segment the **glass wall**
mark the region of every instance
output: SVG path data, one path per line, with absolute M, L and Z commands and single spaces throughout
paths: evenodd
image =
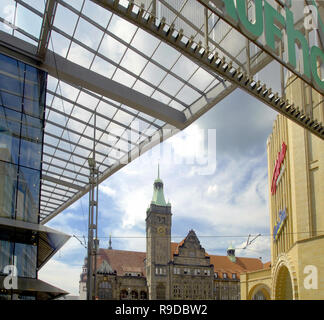
M 6 56 L 0 54 L 0 181 L 2 181 L 0 188 L 0 216 L 35 223 L 39 223 L 39 208 L 40 178 L 42 151 L 44 119 L 46 76 L 45 72 Z
M 39 224 L 40 190 L 41 167 L 44 121 L 44 115 L 47 73 L 43 71 L 4 55 L 0 54 L 0 217 L 19 220 Z M 2 227 L 0 234 L 0 275 L 6 265 L 16 265 L 20 277 L 36 278 L 37 252 L 37 236 L 24 233 L 24 238 Z

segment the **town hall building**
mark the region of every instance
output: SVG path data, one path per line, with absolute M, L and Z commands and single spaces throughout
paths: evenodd
M 263 269 L 264 266 L 260 259 L 235 257 L 235 249 L 231 246 L 227 249 L 227 256 L 210 255 L 203 248 L 194 230 L 190 230 L 187 236 L 179 243 L 171 242 L 171 231 L 172 219 L 171 204 L 165 201 L 163 187 L 163 182 L 159 176 L 154 182 L 153 198 L 146 212 L 146 252 L 138 252 L 112 249 L 111 238 L 108 249 L 100 248 L 97 255 L 96 299 L 103 300 L 135 300 L 139 299 L 162 300 L 193 300 L 197 299 L 212 300 L 240 300 L 240 274 L 252 271 Z M 87 273 L 86 260 L 80 279 L 80 299 L 86 299 L 86 279 Z

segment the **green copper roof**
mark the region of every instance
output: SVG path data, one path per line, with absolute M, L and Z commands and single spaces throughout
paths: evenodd
M 156 204 L 154 205 L 165 206 L 169 205 L 171 204 L 167 204 L 164 197 L 163 185 L 163 181 L 160 179 L 160 175 L 159 166 L 158 167 L 158 176 L 156 180 L 155 178 L 154 185 L 154 190 L 152 199 L 151 203 Z
M 167 206 L 167 204 L 164 197 L 163 187 L 163 183 L 158 185 L 156 180 L 154 183 L 154 189 L 152 201 L 151 203 L 155 204 L 156 205 L 163 206 Z M 159 180 L 158 182 L 160 182 Z

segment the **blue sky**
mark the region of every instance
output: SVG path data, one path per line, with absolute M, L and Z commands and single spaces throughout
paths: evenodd
M 164 183 L 165 196 L 172 204 L 172 241 L 180 242 L 190 229 L 194 229 L 200 239 L 202 246 L 211 254 L 225 255 L 230 242 L 237 248 L 243 248 L 249 234 L 263 234 L 244 250 L 237 250 L 238 256 L 261 257 L 263 262 L 270 261 L 270 236 L 268 198 L 266 140 L 271 132 L 276 113 L 240 90 L 236 90 L 231 96 L 227 98 L 186 129 L 140 157 L 129 164 L 101 184 L 99 191 L 99 229 L 100 247 L 108 247 L 109 235 L 112 234 L 112 245 L 114 249 L 145 251 L 145 215 L 153 194 L 153 182 L 157 175 L 157 166 L 160 162 L 160 175 Z M 68 242 L 40 271 L 39 278 L 49 282 L 75 295 L 78 295 L 78 281 L 86 250 L 77 239 L 72 237 Z M 76 236 L 82 241 L 87 238 L 88 194 L 80 200 L 51 220 L 47 225 L 63 232 Z M 195 152 L 209 151 L 213 158 L 208 165 L 213 169 L 207 174 L 201 174 L 206 168 L 206 156 L 202 166 L 195 160 Z M 172 157 L 164 156 L 171 150 Z M 216 134 L 216 142 L 212 139 Z
M 157 175 L 157 166 L 160 162 L 161 177 L 164 182 L 165 197 L 172 204 L 172 241 L 179 242 L 185 237 L 190 229 L 194 229 L 207 253 L 225 255 L 227 247 L 232 243 L 236 248 L 243 248 L 249 234 L 263 234 L 246 249 L 237 249 L 237 256 L 262 257 L 263 262 L 270 260 L 270 248 L 266 141 L 277 113 L 237 88 L 237 90 L 187 128 L 126 166 L 100 185 L 99 196 L 99 229 L 100 247 L 107 247 L 110 233 L 112 237 L 112 245 L 114 249 L 145 251 L 145 214 L 151 200 L 153 191 L 153 182 Z M 86 251 L 80 242 L 87 238 L 88 194 L 52 220 L 46 225 L 73 236 L 65 245 L 39 272 L 39 278 L 67 291 L 74 295 L 78 295 L 79 279 Z M 89 67 L 92 55 L 74 43 L 69 50 L 69 40 L 53 31 L 50 49 L 78 64 Z M 97 30 L 93 33 L 82 19 L 74 37 L 92 48 L 97 48 L 101 33 Z M 119 61 L 123 50 L 122 46 L 111 38 L 105 37 L 98 51 L 115 61 Z M 124 40 L 129 39 L 135 31 L 135 27 L 114 16 L 109 29 Z M 70 12 L 70 16 L 59 6 L 54 25 L 70 34 L 76 22 L 76 15 Z M 272 89 L 279 92 L 278 66 L 273 63 L 257 75 L 256 79 L 272 84 Z M 36 36 L 40 29 L 39 19 L 32 22 L 19 6 L 15 24 Z M 134 46 L 149 56 L 158 42 L 153 37 L 138 32 L 133 42 Z M 154 56 L 166 67 L 180 54 L 162 45 Z M 93 15 L 99 24 L 106 24 L 111 14 L 102 10 L 96 11 L 92 2 L 86 0 L 85 5 L 93 6 L 86 12 Z M 101 60 L 96 58 L 91 69 L 108 77 L 112 76 L 114 68 Z M 143 61 L 128 52 L 121 64 L 125 63 L 137 74 L 142 67 Z M 1 15 L 13 23 L 13 1 L 5 0 Z M 192 73 L 193 63 L 183 57 L 180 70 L 183 76 Z M 153 70 L 141 76 L 152 83 L 157 83 L 162 74 Z M 113 79 L 129 86 L 135 80 L 117 72 Z M 64 94 L 71 97 L 77 94 L 77 90 L 61 83 Z M 175 89 L 177 81 L 164 82 L 169 85 L 164 89 L 169 92 Z M 196 79 L 198 84 L 204 86 L 209 75 L 205 72 L 203 77 Z M 80 10 L 82 1 L 68 1 L 73 6 Z M 49 80 L 49 88 L 53 89 L 57 84 L 53 78 Z M 154 92 L 153 98 L 164 101 L 165 97 Z M 142 92 L 149 95 L 147 87 L 136 87 Z M 79 110 L 78 118 L 87 117 L 86 112 Z M 51 121 L 60 121 L 51 112 Z M 42 11 L 42 1 L 38 0 L 36 3 Z M 236 40 L 232 38 L 233 49 L 237 45 Z M 4 30 L 10 32 L 7 26 L 0 26 Z M 73 108 L 65 102 L 65 109 Z M 204 154 L 203 158 L 197 158 L 198 154 Z M 90 105 L 90 101 L 85 101 L 85 105 Z M 189 100 L 196 99 L 188 95 Z M 60 108 L 59 102 L 55 107 Z M 26 40 L 24 36 L 16 34 Z

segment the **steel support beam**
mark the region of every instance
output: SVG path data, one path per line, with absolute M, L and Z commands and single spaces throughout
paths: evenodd
M 145 95 L 137 91 L 105 77 L 85 68 L 62 57 L 49 50 L 43 63 L 37 55 L 37 47 L 20 39 L 10 35 L 0 30 L 0 52 L 13 56 L 27 63 L 31 63 L 42 69 L 47 71 L 53 77 L 74 85 L 85 88 L 98 94 L 126 105 L 136 110 L 144 113 L 174 126 L 182 130 L 186 119 L 183 113 L 171 107 Z
M 196 0 L 199 2 L 205 7 L 207 7 L 210 11 L 216 15 L 221 19 L 224 21 L 234 29 L 236 30 L 252 42 L 262 50 L 268 54 L 274 59 L 284 66 L 287 69 L 303 81 L 310 85 L 313 89 L 317 91 L 321 94 L 323 94 L 320 90 L 315 87 L 312 81 L 311 81 L 304 75 L 297 71 L 291 66 L 287 63 L 284 62 L 279 56 L 275 54 L 270 50 L 261 42 L 258 40 L 254 40 L 253 37 L 252 37 L 247 34 L 243 34 L 239 27 L 232 23 L 229 18 L 227 18 L 225 14 L 219 10 L 217 10 L 213 7 L 211 6 L 210 1 L 211 0 Z M 219 3 L 217 4 L 218 8 L 224 8 L 223 3 L 219 0 L 213 1 Z M 99 0 L 101 2 L 111 2 L 109 0 L 103 1 L 104 0 Z M 91 0 L 97 2 L 98 0 Z
M 203 47 L 196 43 L 192 39 L 186 40 L 183 39 L 183 34 L 174 28 L 174 26 L 167 26 L 163 20 L 157 25 L 155 24 L 152 16 L 141 8 L 136 12 L 120 5 L 118 0 L 92 0 L 92 1 L 127 20 L 157 37 L 197 63 L 199 65 L 203 65 L 214 71 L 227 80 L 236 85 L 251 95 L 270 107 L 324 140 L 324 127 L 319 121 L 308 116 L 300 109 L 279 96 L 278 94 L 272 93 L 272 90 L 265 85 L 253 80 L 247 73 L 238 69 L 233 66 L 231 61 L 226 61 L 224 57 L 218 57 L 218 54 L 209 52 Z
M 47 0 L 46 3 L 45 10 L 43 18 L 42 23 L 40 38 L 38 43 L 37 54 L 42 60 L 44 59 L 46 55 L 50 37 L 51 31 L 53 24 L 56 10 L 57 6 L 57 2 L 54 0 Z
M 112 175 L 118 171 L 131 161 L 132 161 L 152 148 L 156 145 L 169 138 L 180 130 L 173 128 L 175 127 L 167 126 L 162 130 L 158 130 L 152 137 L 147 139 L 140 143 L 139 147 L 134 148 L 130 151 L 118 161 L 107 170 L 98 176 L 98 185 Z M 77 193 L 56 210 L 51 213 L 45 218 L 41 222 L 41 224 L 45 224 L 76 201 L 78 200 L 90 190 L 90 185 L 87 185 L 84 189 Z
M 73 184 L 63 180 L 55 178 L 55 177 L 50 176 L 42 174 L 41 179 L 43 180 L 52 182 L 57 184 L 62 185 L 66 187 L 74 189 L 80 191 L 82 191 L 86 188 L 83 188 L 78 185 Z

